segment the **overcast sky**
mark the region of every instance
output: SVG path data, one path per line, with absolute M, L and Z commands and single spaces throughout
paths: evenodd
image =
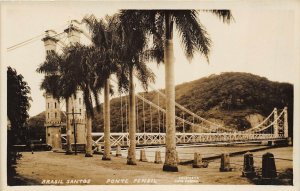
M 210 75 L 233 71 L 238 72 L 247 72 L 266 77 L 271 80 L 275 81 L 295 83 L 299 75 L 298 67 L 296 62 L 295 23 L 295 13 L 293 9 L 287 9 L 280 6 L 272 9 L 267 6 L 260 8 L 235 6 L 231 9 L 234 17 L 235 21 L 230 24 L 224 24 L 216 17 L 208 13 L 200 13 L 200 20 L 207 30 L 213 43 L 210 56 L 210 63 L 207 63 L 205 59 L 197 54 L 191 64 L 187 61 L 182 51 L 179 39 L 175 36 L 174 43 L 176 84 L 186 82 Z M 41 34 L 48 29 L 54 29 L 58 32 L 62 31 L 69 20 L 74 19 L 81 20 L 86 14 L 93 14 L 98 17 L 102 17 L 107 14 L 112 14 L 116 12 L 121 8 L 131 7 L 133 5 L 123 4 L 114 2 L 108 3 L 74 3 L 55 4 L 43 3 L 20 4 L 22 3 L 9 4 L 2 9 L 2 37 L 5 50 L 11 46 Z M 34 72 L 38 66 L 45 58 L 45 52 L 42 40 L 38 40 L 33 43 L 27 45 L 9 52 L 4 51 L 4 64 L 8 65 L 16 69 L 18 73 L 21 73 L 31 88 L 31 94 L 33 102 L 29 112 L 31 116 L 39 113 L 45 110 L 45 101 L 42 95 L 43 93 L 39 88 L 43 75 Z M 164 69 L 163 65 L 150 64 L 157 77 L 155 87 L 160 88 L 164 88 Z

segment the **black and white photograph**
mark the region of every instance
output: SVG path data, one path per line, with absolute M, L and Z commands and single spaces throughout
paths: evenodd
M 195 1 L 4 1 L 0 1 L 1 89 L 1 140 L 1 190 L 163 190 L 289 190 L 294 191 L 299 190 L 299 155 L 300 41 L 300 1 L 295 0 L 253 1 Z

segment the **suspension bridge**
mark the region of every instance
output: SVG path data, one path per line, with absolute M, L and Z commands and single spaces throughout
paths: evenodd
M 288 139 L 288 121 L 287 114 L 288 110 L 286 107 L 282 109 L 275 109 L 265 119 L 255 126 L 243 131 L 238 130 L 206 119 L 200 116 L 178 103 L 175 103 L 176 109 L 176 144 L 212 143 L 233 142 L 242 142 L 261 141 L 265 140 L 270 141 L 279 141 Z M 152 99 L 145 97 L 145 93 L 136 93 L 136 104 L 137 120 L 136 118 L 137 130 L 136 137 L 137 145 L 161 145 L 165 144 L 166 137 L 165 128 L 165 119 L 166 111 L 163 106 L 162 102 L 165 102 L 167 98 L 163 92 L 155 88 L 154 85 L 149 85 L 155 95 L 156 99 Z M 46 50 L 56 49 L 56 44 L 62 48 L 71 43 L 80 42 L 80 35 L 84 36 L 87 41 L 91 41 L 91 36 L 86 31 L 80 23 L 76 21 L 72 21 L 66 30 L 58 34 L 52 30 L 46 31 L 44 39 Z M 121 94 L 120 97 L 120 114 L 115 113 L 112 115 L 119 115 L 119 124 L 111 124 L 111 126 L 117 125 L 121 127 L 121 132 L 114 132 L 110 133 L 111 146 L 115 146 L 119 145 L 126 146 L 130 145 L 128 129 L 129 124 L 128 117 L 128 95 Z M 104 132 L 92 132 L 94 146 L 102 145 L 104 142 Z M 55 110 L 55 117 L 48 116 L 46 123 L 51 127 L 56 124 L 63 125 Z M 28 44 L 43 36 L 40 35 L 31 39 L 8 48 L 7 50 L 11 51 Z M 66 140 L 66 134 L 61 134 L 61 141 L 63 144 Z M 78 123 L 82 122 L 85 118 L 76 118 L 74 122 Z M 112 76 L 111 83 L 118 84 Z M 73 104 L 72 108 L 76 111 L 76 104 Z M 46 133 L 49 135 L 50 130 Z M 53 99 L 50 95 L 49 99 Z M 55 108 L 56 110 L 56 101 Z
M 288 139 L 287 112 L 287 108 L 283 108 L 278 115 L 276 107 L 269 116 L 256 126 L 244 131 L 234 131 L 230 129 L 203 119 L 200 123 L 192 122 L 177 116 L 176 117 L 176 121 L 182 124 L 182 132 L 177 131 L 175 136 L 177 144 L 194 144 L 201 143 L 205 144 L 216 143 L 222 144 L 222 142 L 233 143 L 243 143 L 261 141 L 283 141 Z M 166 133 L 162 132 L 146 132 L 145 123 L 141 125 L 144 127 L 144 132 L 136 133 L 136 141 L 137 145 L 165 145 Z M 127 146 L 130 144 L 129 139 L 129 132 L 121 132 L 119 133 L 110 133 L 111 146 L 118 146 L 116 145 Z M 100 132 L 93 132 L 92 135 L 94 142 L 94 146 L 99 145 L 103 145 L 104 141 L 104 133 Z M 163 116 L 165 114 L 165 110 L 141 96 L 136 96 L 142 100 L 143 106 L 145 102 L 151 106 L 148 107 L 153 107 L 160 110 Z M 185 125 L 191 125 L 194 130 L 197 128 L 201 133 L 191 131 L 189 132 L 184 132 Z M 66 135 L 62 133 L 62 138 L 66 141 Z M 164 126 L 163 122 L 160 126 Z M 129 124 L 122 124 L 127 126 Z M 138 126 L 137 128 L 142 128 Z

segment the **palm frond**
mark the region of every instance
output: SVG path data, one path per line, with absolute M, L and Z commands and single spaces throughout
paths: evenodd
M 146 90 L 147 92 L 149 83 L 154 83 L 155 81 L 155 75 L 151 70 L 149 67 L 147 67 L 146 63 L 142 62 L 139 62 L 141 63 L 135 65 L 136 76 L 141 83 L 145 91 Z
M 45 76 L 40 86 L 41 91 L 42 90 L 44 90 L 48 93 L 52 94 L 54 98 L 58 99 L 62 97 L 60 89 L 58 88 L 60 83 L 60 76 L 58 75 L 49 75 Z
M 49 51 L 46 56 L 46 60 L 41 64 L 39 66 L 36 70 L 38 73 L 42 73 L 47 75 L 57 73 L 59 71 L 59 67 L 64 64 L 64 60 L 63 56 L 59 55 L 54 51 Z
M 232 21 L 234 21 L 234 18 L 230 10 L 226 10 L 224 9 L 222 10 L 203 10 L 203 11 L 212 13 L 213 14 L 223 21 L 223 22 L 228 24 Z
M 172 15 L 174 20 L 176 24 L 176 28 L 178 29 L 179 33 L 182 38 L 181 42 L 184 48 L 185 53 L 187 58 L 190 60 L 192 59 L 195 52 L 200 52 L 209 62 L 209 55 L 211 43 L 211 41 L 209 37 L 207 32 L 204 27 L 200 22 L 197 17 L 197 11 L 185 10 L 181 10 L 177 11 L 173 11 Z

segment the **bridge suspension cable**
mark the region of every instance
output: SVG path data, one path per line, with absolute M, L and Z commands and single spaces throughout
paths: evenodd
M 165 109 L 164 109 L 150 101 L 142 96 L 141 96 L 138 94 L 136 94 L 136 97 L 141 100 L 150 105 L 158 110 L 163 113 L 166 113 Z M 193 123 L 186 120 L 180 117 L 176 116 L 175 115 L 175 119 L 176 119 L 189 125 L 198 127 L 202 129 L 204 129 L 208 131 L 210 131 L 210 129 L 206 127 L 198 125 L 199 124 L 193 124 Z M 116 80 L 112 79 L 111 80 L 111 81 L 117 84 Z
M 245 131 L 247 132 L 251 132 L 258 128 L 259 128 L 266 122 L 267 122 L 274 113 L 275 110 L 273 108 L 273 110 L 269 115 L 269 116 L 265 118 L 262 122 L 255 126 Z
M 7 48 L 7 51 L 10 52 L 18 48 L 20 48 L 24 46 L 32 43 L 36 41 L 41 39 L 44 35 L 45 37 L 46 32 L 44 32 L 40 34 L 30 38 L 26 40 L 11 46 Z M 61 25 L 57 27 L 52 27 L 56 29 L 61 29 L 63 27 L 67 26 L 67 24 L 62 24 L 64 25 Z M 54 38 L 58 36 L 63 33 L 64 33 L 63 31 L 62 33 L 56 34 L 50 37 Z
M 159 133 L 161 130 L 161 126 L 160 128 L 161 123 L 160 121 L 161 119 L 160 112 L 162 112 L 163 123 L 162 126 L 164 132 L 164 115 L 166 111 L 162 108 L 160 106 L 160 96 L 161 96 L 165 99 L 167 99 L 165 94 L 150 84 L 149 87 L 151 87 L 154 91 L 154 92 L 158 93 L 157 104 L 157 105 L 146 99 L 145 98 L 143 93 L 143 96 L 136 94 L 137 100 L 136 100 L 137 128 L 139 131 L 139 106 L 138 99 L 142 100 L 142 109 L 144 133 L 146 131 L 145 112 L 144 104 L 145 102 L 149 104 L 150 106 L 150 110 L 151 112 L 151 107 L 153 107 L 157 109 L 158 113 L 158 127 Z M 192 122 L 188 121 L 182 117 L 175 116 L 176 119 L 182 121 L 183 131 L 185 131 L 185 123 L 191 125 L 193 129 L 196 125 L 196 127 L 200 127 L 208 131 L 211 131 L 211 128 L 206 127 L 202 125 L 195 124 L 195 119 L 199 119 L 202 124 L 204 123 L 209 124 L 209 125 L 215 127 L 216 131 L 222 130 L 226 132 L 231 132 L 235 131 L 231 129 L 215 123 L 203 118 L 176 102 L 175 101 L 175 106 L 179 108 L 181 110 L 192 116 Z M 259 124 L 256 126 L 252 128 L 245 131 L 246 132 L 257 132 L 262 131 L 267 128 L 273 125 L 275 123 L 274 122 L 270 124 L 265 127 L 263 127 L 263 123 L 267 122 L 274 113 L 274 109 L 271 114 Z M 86 32 L 83 30 L 81 30 L 83 35 L 86 36 L 92 43 L 92 40 L 91 35 Z M 152 114 L 150 111 L 151 119 L 151 133 L 152 131 Z M 126 102 L 126 122 L 127 120 L 127 108 L 128 104 Z M 123 129 L 123 121 L 121 118 L 122 124 L 122 131 Z M 61 42 L 59 42 L 65 46 L 66 46 L 66 44 Z M 260 127 L 264 128 L 260 129 L 259 130 Z M 279 116 L 281 117 L 282 113 Z M 60 34 L 55 35 L 56 36 Z M 126 126 L 127 128 L 127 123 Z
M 7 48 L 8 53 L 9 52 L 16 49 L 26 45 L 34 42 L 35 41 L 39 40 L 41 37 L 45 35 L 45 32 L 43 32 L 43 33 L 31 38 L 20 43 L 18 43 L 14 45 Z
M 175 101 L 175 106 L 176 106 L 180 109 L 197 118 L 204 122 L 214 126 L 218 128 L 219 129 L 223 129 L 221 130 L 232 132 L 233 130 L 229 128 L 224 127 L 220 125 L 205 119 L 201 117 L 189 110 L 183 106 L 179 104 Z M 158 90 L 153 86 L 150 83 L 149 87 L 150 87 L 156 92 L 160 94 L 158 96 L 160 95 L 164 97 L 166 99 L 167 99 L 165 94 Z M 83 30 L 82 30 L 84 35 L 92 42 L 92 38 L 90 34 L 89 34 Z M 159 123 L 159 132 L 160 130 L 160 121 Z M 158 109 L 159 117 L 160 120 L 160 114 Z M 158 103 L 159 101 L 159 97 L 158 98 Z M 136 76 L 135 77 L 136 79 Z
M 209 124 L 217 127 L 223 130 L 228 131 L 232 131 L 234 130 L 221 126 L 220 125 L 203 118 L 196 114 L 191 111 L 178 103 L 175 100 L 175 106 L 176 106 L 183 111 L 184 111 L 189 114 L 195 118 L 197 118 L 201 121 L 203 121 Z M 164 97 L 166 99 L 167 99 L 165 94 L 150 84 L 149 83 L 149 87 L 150 87 L 156 92 L 160 95 Z
M 280 120 L 280 118 L 284 113 L 284 111 L 282 111 L 278 116 L 276 120 L 275 118 L 272 122 L 273 123 L 268 124 L 270 125 L 265 126 L 261 125 L 260 127 L 262 127 L 262 129 L 259 129 L 255 131 L 252 130 L 251 132 L 255 132 L 255 133 L 263 131 L 272 126 L 278 121 L 279 118 Z M 271 114 L 275 112 L 273 110 L 273 112 Z

